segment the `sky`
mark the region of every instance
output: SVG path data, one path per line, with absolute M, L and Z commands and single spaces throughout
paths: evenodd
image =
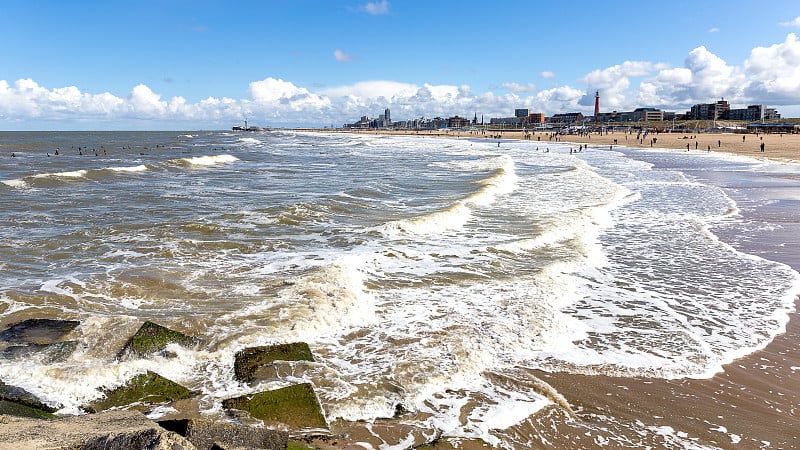
M 669 2 L 591 1 L 550 2 L 529 0 L 496 2 L 383 0 L 249 1 L 176 0 L 82 1 L 0 0 L 0 130 L 182 130 L 227 129 L 248 119 L 251 125 L 282 127 L 339 127 L 365 116 L 376 117 L 389 107 L 393 120 L 427 117 L 510 117 L 518 107 L 549 115 L 577 111 L 592 115 L 595 91 L 600 91 L 602 112 L 651 107 L 682 113 L 696 103 L 711 103 L 724 97 L 734 108 L 761 103 L 777 109 L 785 117 L 800 117 L 800 2 L 792 0 L 706 2 L 678 0 Z

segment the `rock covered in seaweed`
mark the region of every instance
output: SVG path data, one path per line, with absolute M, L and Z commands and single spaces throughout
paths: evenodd
M 279 389 L 223 400 L 223 407 L 230 409 L 236 409 L 246 411 L 253 417 L 269 424 L 282 424 L 294 429 L 313 428 L 329 428 L 320 405 L 312 386 L 308 382 Z
M 125 385 L 105 392 L 105 396 L 87 405 L 85 409 L 90 412 L 98 412 L 117 407 L 146 404 L 165 404 L 189 398 L 192 394 L 190 390 L 153 372 L 149 371 L 131 378 Z
M 175 343 L 185 347 L 191 347 L 198 344 L 198 339 L 162 326 L 150 321 L 145 321 L 139 329 L 125 344 L 118 354 L 118 358 L 133 357 L 145 357 L 154 353 L 163 352 L 168 344 Z
M 314 361 L 311 351 L 307 343 L 301 342 L 296 343 L 291 343 L 257 347 L 252 347 L 241 350 L 235 354 L 234 373 L 237 380 L 245 382 L 251 382 L 259 378 L 259 372 L 266 366 L 276 361 Z
M 58 409 L 42 402 L 39 398 L 22 388 L 5 384 L 4 382 L 0 381 L 0 414 L 23 417 L 42 418 L 48 418 L 53 417 L 52 413 Z

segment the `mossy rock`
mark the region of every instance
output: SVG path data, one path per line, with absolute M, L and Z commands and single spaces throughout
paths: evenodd
M 312 445 L 302 442 L 290 440 L 287 445 L 286 450 L 313 450 L 317 447 L 310 446 Z
M 129 356 L 138 357 L 144 357 L 157 352 L 163 352 L 168 344 L 172 343 L 176 343 L 185 347 L 190 347 L 197 344 L 198 340 L 195 338 L 159 325 L 147 320 L 132 337 L 127 342 L 118 354 L 118 358 Z
M 33 344 L 9 346 L 1 352 L 3 358 L 11 359 L 38 358 L 43 364 L 50 364 L 65 361 L 76 349 L 78 345 L 78 341 L 73 340 L 69 341 L 58 342 L 47 344 Z
M 234 372 L 236 379 L 245 382 L 253 382 L 257 377 L 257 373 L 261 367 L 277 361 L 314 361 L 311 351 L 307 343 L 302 342 L 294 343 L 282 344 L 267 346 L 245 348 L 235 354 Z
M 0 415 L 5 415 L 41 419 L 48 419 L 56 417 L 52 413 L 38 408 L 34 408 L 25 404 L 4 400 L 0 400 Z
M 116 407 L 122 407 L 137 404 L 163 404 L 189 398 L 192 394 L 190 390 L 153 372 L 148 372 L 135 376 L 124 385 L 105 392 L 105 397 L 93 402 L 84 409 L 90 412 L 97 412 L 106 410 Z
M 320 405 L 311 385 L 305 382 L 280 389 L 224 400 L 223 407 L 230 409 L 237 409 L 246 411 L 253 417 L 269 423 L 281 423 L 295 429 L 310 428 L 329 428 Z
M 0 333 L 0 340 L 13 343 L 38 344 L 48 344 L 56 342 L 60 340 L 75 329 L 81 322 L 72 320 L 43 319 L 28 319 L 11 325 L 5 330 Z
M 8 385 L 0 381 L 0 400 L 18 404 L 34 409 L 43 411 L 49 413 L 55 412 L 57 408 L 52 407 L 43 403 L 39 398 L 22 388 L 16 386 Z

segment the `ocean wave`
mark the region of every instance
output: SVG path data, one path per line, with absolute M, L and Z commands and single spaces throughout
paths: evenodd
M 148 170 L 148 167 L 143 164 L 141 165 L 133 166 L 113 167 L 109 167 L 108 170 L 115 172 L 136 173 L 140 172 L 144 172 Z
M 233 163 L 240 160 L 233 155 L 225 154 L 220 155 L 200 156 L 196 157 L 182 158 L 178 160 L 174 160 L 171 162 L 175 162 L 180 165 L 189 166 L 198 166 L 207 167 L 216 165 Z
M 507 155 L 482 161 L 481 165 L 485 168 L 489 166 L 494 168 L 492 174 L 477 183 L 478 189 L 464 198 L 440 210 L 415 217 L 393 221 L 377 227 L 378 231 L 386 235 L 395 235 L 399 233 L 421 234 L 435 234 L 450 230 L 462 228 L 472 217 L 472 208 L 488 206 L 495 202 L 498 196 L 510 193 L 516 189 L 518 176 L 516 176 L 514 160 Z

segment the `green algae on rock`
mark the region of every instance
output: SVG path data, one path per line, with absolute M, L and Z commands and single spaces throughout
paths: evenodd
M 0 414 L 4 414 L 25 417 L 30 417 L 43 418 L 52 417 L 52 413 L 58 409 L 43 403 L 39 398 L 22 388 L 6 384 L 0 380 Z
M 245 382 L 253 382 L 257 377 L 257 373 L 260 368 L 275 361 L 314 361 L 311 351 L 307 343 L 301 342 L 296 343 L 291 343 L 257 347 L 252 347 L 241 350 L 235 354 L 234 373 L 237 380 Z
M 159 325 L 147 320 L 132 337 L 127 342 L 118 354 L 118 358 L 122 358 L 126 356 L 143 357 L 158 352 L 162 352 L 168 344 L 175 343 L 187 347 L 198 344 L 198 340 L 195 338 Z
M 318 400 L 311 384 L 303 383 L 279 389 L 223 400 L 223 407 L 230 409 L 237 409 L 246 411 L 253 417 L 269 423 L 280 423 L 296 429 L 307 428 L 329 428 Z
M 11 416 L 32 418 L 41 419 L 47 419 L 56 417 L 50 412 L 20 403 L 6 400 L 0 400 L 0 415 L 6 415 Z
M 190 390 L 153 372 L 149 371 L 131 378 L 125 385 L 105 392 L 105 397 L 91 403 L 85 409 L 90 412 L 98 412 L 117 407 L 143 404 L 161 404 L 189 398 L 192 394 Z

